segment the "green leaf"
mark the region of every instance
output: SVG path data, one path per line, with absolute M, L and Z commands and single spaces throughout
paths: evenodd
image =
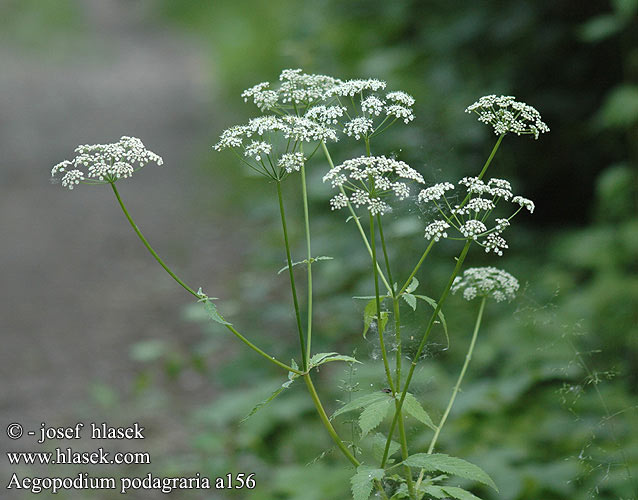
M 377 433 L 371 438 L 372 442 L 372 453 L 374 458 L 380 462 L 382 460 L 385 449 L 387 438 L 382 433 Z M 388 457 L 391 456 L 399 450 L 400 446 L 398 443 L 391 439 L 388 455 Z
M 492 479 L 479 467 L 471 463 L 461 459 L 443 454 L 432 454 L 420 453 L 408 457 L 403 463 L 411 467 L 421 468 L 429 472 L 434 471 L 438 471 L 449 474 L 480 482 L 489 486 L 498 491 L 498 489 Z
M 436 431 L 436 427 L 428 414 L 423 408 L 419 402 L 411 393 L 407 393 L 402 407 L 404 411 L 410 415 L 418 420 L 425 425 Z
M 417 288 L 419 286 L 419 282 L 417 278 L 415 277 L 414 276 L 412 280 L 410 283 L 406 288 L 405 292 L 409 293 L 407 294 L 412 294 Z
M 376 305 L 376 298 L 374 298 L 368 302 L 365 307 L 364 312 L 364 324 L 363 337 L 366 338 L 367 333 L 372 322 L 376 317 L 377 308 Z
M 351 356 L 338 354 L 337 352 L 331 352 L 329 353 L 320 353 L 313 355 L 309 361 L 310 368 L 314 367 L 319 366 L 325 363 L 336 361 L 342 361 L 352 363 L 362 363 Z
M 391 401 L 389 397 L 371 404 L 364 409 L 361 414 L 358 421 L 363 436 L 367 435 L 372 430 L 380 424 L 386 416 L 391 405 Z
M 373 481 L 383 479 L 385 472 L 383 469 L 378 469 L 371 466 L 362 465 L 357 468 L 357 472 L 351 479 L 351 488 L 354 500 L 368 500 L 373 488 Z
M 459 500 L 482 500 L 470 492 L 458 487 L 448 486 L 443 486 L 441 487 L 445 492 L 446 494 L 450 496 Z
M 339 415 L 355 410 L 359 409 L 364 408 L 372 404 L 382 400 L 390 400 L 389 396 L 385 393 L 380 391 L 374 393 L 362 396 L 346 404 L 340 408 L 332 415 L 331 419 Z
M 390 499 L 391 500 L 398 500 L 408 498 L 410 498 L 409 491 L 407 485 L 404 483 L 402 483 L 394 494 Z
M 240 420 L 240 423 L 243 423 L 251 417 L 261 409 L 273 400 L 282 392 L 289 386 L 292 381 L 290 381 L 285 383 L 271 394 L 268 398 L 254 406 L 248 414 Z
M 446 319 L 442 311 L 443 310 L 439 310 L 438 316 L 442 324 L 448 345 L 449 349 L 449 337 Z M 435 310 L 436 310 L 438 304 L 435 300 L 430 297 L 423 295 L 415 295 L 415 297 L 426 302 Z
M 437 499 L 443 499 L 447 497 L 447 495 L 440 486 L 426 486 L 423 490 L 424 492 L 433 497 Z
M 198 302 L 202 302 L 205 310 L 209 319 L 224 325 L 231 325 L 231 323 L 227 322 L 219 313 L 214 303 L 211 301 L 214 299 L 207 296 L 201 292 L 201 287 L 198 292 L 198 294 L 201 297 Z
M 416 310 L 417 304 L 417 300 L 415 296 L 410 293 L 404 293 L 402 296 L 406 303 L 414 310 Z

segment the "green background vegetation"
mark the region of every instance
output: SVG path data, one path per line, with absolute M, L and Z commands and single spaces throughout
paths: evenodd
M 537 202 L 534 216 L 519 218 L 509 234 L 510 249 L 501 260 L 474 250 L 467 265 L 493 264 L 510 271 L 524 284 L 518 300 L 508 305 L 490 304 L 469 372 L 438 448 L 484 467 L 500 487 L 500 496 L 479 488 L 474 492 L 487 500 L 567 500 L 637 498 L 638 477 L 638 0 L 589 2 L 467 1 L 232 1 L 166 0 L 152 4 L 156 21 L 190 33 L 208 56 L 208 71 L 216 75 L 218 104 L 214 134 L 258 112 L 239 98 L 240 91 L 260 81 L 274 80 L 282 68 L 294 67 L 344 78 L 376 77 L 416 97 L 416 120 L 411 127 L 396 127 L 376 145 L 378 153 L 397 153 L 434 183 L 477 173 L 496 137 L 462 110 L 483 94 L 511 94 L 536 107 L 552 130 L 537 141 L 507 136 L 489 174 L 511 179 L 515 191 Z M 352 472 L 336 451 L 314 460 L 331 448 L 304 389 L 295 385 L 243 424 L 238 421 L 284 381 L 280 373 L 238 348 L 217 325 L 206 325 L 202 338 L 178 349 L 164 341 L 136 343 L 130 353 L 141 365 L 134 385 L 140 401 L 161 393 L 162 411 L 169 411 L 174 381 L 184 369 L 202 372 L 218 390 L 218 398 L 197 402 L 189 412 L 191 446 L 170 456 L 163 465 L 165 472 L 256 472 L 258 488 L 251 492 L 232 492 L 233 498 L 309 500 L 344 499 Z M 370 294 L 367 257 L 353 228 L 327 207 L 328 190 L 319 181 L 326 167 L 318 158 L 311 171 L 314 244 L 316 254 L 336 257 L 317 266 L 316 349 L 355 354 L 366 363 L 353 374 L 342 366 L 321 369 L 317 384 L 325 402 L 333 411 L 351 395 L 347 390 L 383 389 L 374 341 L 360 338 L 362 306 L 350 297 Z M 198 172 L 203 182 L 223 183 L 228 187 L 216 201 L 201 200 L 199 208 L 240 212 L 256 235 L 247 244 L 247 264 L 222 298 L 219 310 L 243 323 L 243 330 L 263 336 L 258 340 L 281 359 L 294 357 L 290 310 L 284 282 L 275 275 L 282 259 L 273 186 L 251 177 L 227 154 L 206 155 Z M 439 416 L 462 363 L 477 305 L 453 297 L 445 307 L 450 329 L 450 346 L 442 335 L 435 336 L 417 374 L 414 391 L 430 414 Z M 7 3 L 13 19 L 2 36 L 24 38 L 35 51 L 41 40 L 24 34 L 45 23 L 55 26 L 51 33 L 80 30 L 71 1 Z M 419 255 L 424 214 L 396 211 L 387 230 L 404 276 Z M 442 244 L 421 279 L 424 294 L 436 295 L 450 271 L 455 248 Z M 413 449 L 428 446 L 430 431 L 415 426 L 409 429 Z M 205 324 L 200 308 L 188 307 L 183 317 Z M 107 387 L 94 394 L 107 407 L 112 404 Z M 341 146 L 334 157 L 343 159 L 361 153 Z M 427 311 L 420 309 L 411 320 L 416 330 Z M 300 252 L 303 247 L 301 230 L 292 236 Z M 339 429 L 348 435 L 347 421 Z

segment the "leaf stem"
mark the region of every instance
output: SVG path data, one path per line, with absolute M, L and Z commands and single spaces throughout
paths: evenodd
M 306 358 L 310 360 L 311 354 L 312 330 L 313 316 L 313 292 L 312 269 L 312 260 L 309 215 L 307 187 L 305 168 L 305 164 L 301 165 L 301 179 L 305 229 L 307 257 L 307 286 L 308 290 L 307 309 L 307 333 Z M 303 154 L 302 146 L 300 146 L 302 154 Z
M 182 281 L 164 262 L 159 256 L 146 239 L 130 215 L 117 190 L 115 183 L 110 183 L 114 193 L 123 212 L 134 231 L 150 253 L 156 260 L 175 281 L 187 291 L 199 300 L 203 297 L 196 292 Z M 232 332 L 235 336 L 250 348 L 276 365 L 288 371 L 301 375 L 303 372 L 281 362 L 258 347 L 247 339 L 230 324 L 225 324 L 226 328 Z

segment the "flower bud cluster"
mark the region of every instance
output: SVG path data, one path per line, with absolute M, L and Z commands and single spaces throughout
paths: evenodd
M 510 274 L 502 270 L 492 267 L 477 267 L 465 270 L 462 277 L 456 277 L 451 289 L 452 293 L 462 292 L 463 298 L 469 301 L 477 297 L 489 297 L 493 298 L 498 302 L 513 300 L 519 288 L 518 280 Z

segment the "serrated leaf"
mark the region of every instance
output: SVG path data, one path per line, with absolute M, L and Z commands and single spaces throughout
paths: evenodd
M 435 498 L 436 499 L 443 499 L 447 497 L 447 495 L 440 486 L 427 486 L 423 488 L 423 491 L 427 494 Z
M 405 412 L 418 420 L 425 425 L 436 431 L 436 427 L 428 414 L 424 409 L 419 402 L 411 393 L 407 393 L 402 407 Z
M 203 296 L 200 300 L 203 304 L 208 317 L 212 320 L 221 324 L 226 325 L 232 325 L 228 322 L 219 314 L 215 305 L 209 297 Z
M 441 489 L 445 491 L 446 494 L 450 496 L 459 500 L 482 500 L 470 492 L 458 487 L 448 486 L 442 486 Z
M 398 500 L 408 498 L 410 498 L 409 491 L 407 485 L 404 483 L 402 483 L 394 494 L 390 499 L 391 500 Z
M 443 454 L 433 454 L 419 453 L 409 457 L 402 462 L 407 466 L 421 468 L 427 471 L 437 471 L 480 482 L 489 486 L 498 491 L 498 489 L 492 479 L 482 469 L 475 465 L 462 459 Z
M 442 324 L 448 345 L 449 349 L 449 337 L 447 325 L 444 314 L 443 314 L 442 310 L 439 310 L 438 316 Z M 437 302 L 430 297 L 423 295 L 415 295 L 415 297 L 426 302 L 436 311 L 437 306 Z
M 414 276 L 412 280 L 406 289 L 405 292 L 409 293 L 410 294 L 416 290 L 419 285 L 419 282 L 417 278 L 415 277 Z
M 380 462 L 382 460 L 385 449 L 387 438 L 382 433 L 377 433 L 371 438 L 372 442 L 372 453 L 374 458 Z M 388 455 L 390 457 L 399 450 L 400 446 L 398 443 L 391 439 Z
M 410 293 L 404 293 L 402 296 L 406 303 L 414 310 L 416 310 L 417 306 L 417 300 L 415 296 Z
M 382 400 L 390 400 L 389 396 L 385 393 L 380 391 L 374 393 L 362 396 L 356 399 L 351 401 L 335 411 L 331 418 L 332 419 L 344 413 L 363 408 L 369 406 L 369 405 Z
M 351 356 L 338 354 L 337 352 L 331 352 L 329 353 L 320 353 L 313 355 L 309 361 L 310 367 L 314 367 L 319 366 L 325 363 L 336 361 L 341 361 L 353 363 L 362 363 Z
M 272 393 L 268 398 L 254 406 L 248 414 L 240 420 L 240 423 L 243 423 L 251 417 L 261 409 L 273 400 L 282 392 L 289 386 L 292 381 L 288 381 Z
M 351 489 L 353 496 L 353 500 L 368 500 L 373 488 L 373 481 L 383 479 L 385 472 L 383 469 L 378 469 L 371 466 L 361 465 L 357 469 L 356 474 L 351 479 Z
M 387 415 L 390 407 L 391 400 L 387 398 L 371 404 L 364 409 L 359 417 L 358 422 L 362 433 L 362 437 L 366 435 L 380 424 Z

